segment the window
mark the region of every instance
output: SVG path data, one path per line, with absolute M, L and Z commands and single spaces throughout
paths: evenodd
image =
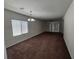
M 22 31 L 23 35 L 25 33 L 28 33 L 28 22 L 22 21 L 21 23 Z
M 12 24 L 13 36 L 16 36 L 21 35 L 27 33 L 28 33 L 28 22 L 26 21 L 14 20 L 12 20 Z

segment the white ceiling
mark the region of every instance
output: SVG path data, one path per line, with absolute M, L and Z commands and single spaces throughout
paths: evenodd
M 25 15 L 29 15 L 30 13 L 30 9 L 32 12 L 32 17 L 46 19 L 57 18 L 62 17 L 65 13 L 68 7 L 72 1 L 73 0 L 4 0 L 4 7 L 7 9 L 20 13 Z M 19 9 L 21 8 L 25 8 L 23 10 Z

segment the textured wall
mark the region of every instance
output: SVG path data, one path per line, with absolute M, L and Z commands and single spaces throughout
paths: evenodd
M 74 4 L 73 1 L 66 13 L 64 17 L 64 38 L 69 51 L 72 58 L 73 59 L 74 59 Z

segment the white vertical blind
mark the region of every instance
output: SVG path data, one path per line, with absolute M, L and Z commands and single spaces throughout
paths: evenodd
M 21 22 L 18 20 L 12 20 L 12 24 L 13 36 L 21 35 Z
M 21 22 L 22 26 L 22 33 L 25 34 L 23 33 L 28 33 L 28 22 L 23 21 Z
M 17 36 L 23 34 L 28 33 L 28 22 L 26 21 L 14 20 L 12 20 L 12 24 L 13 36 Z
M 60 24 L 57 22 L 52 22 L 50 23 L 49 24 L 50 32 L 59 32 L 59 28 Z

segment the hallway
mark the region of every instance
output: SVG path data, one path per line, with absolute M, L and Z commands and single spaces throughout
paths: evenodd
M 69 53 L 67 49 L 63 38 L 63 34 L 61 33 L 55 33 L 49 32 L 45 32 L 43 33 L 42 33 L 38 35 L 31 38 L 29 38 L 29 39 L 19 43 L 8 48 L 7 47 L 7 51 L 8 59 L 71 59 Z

